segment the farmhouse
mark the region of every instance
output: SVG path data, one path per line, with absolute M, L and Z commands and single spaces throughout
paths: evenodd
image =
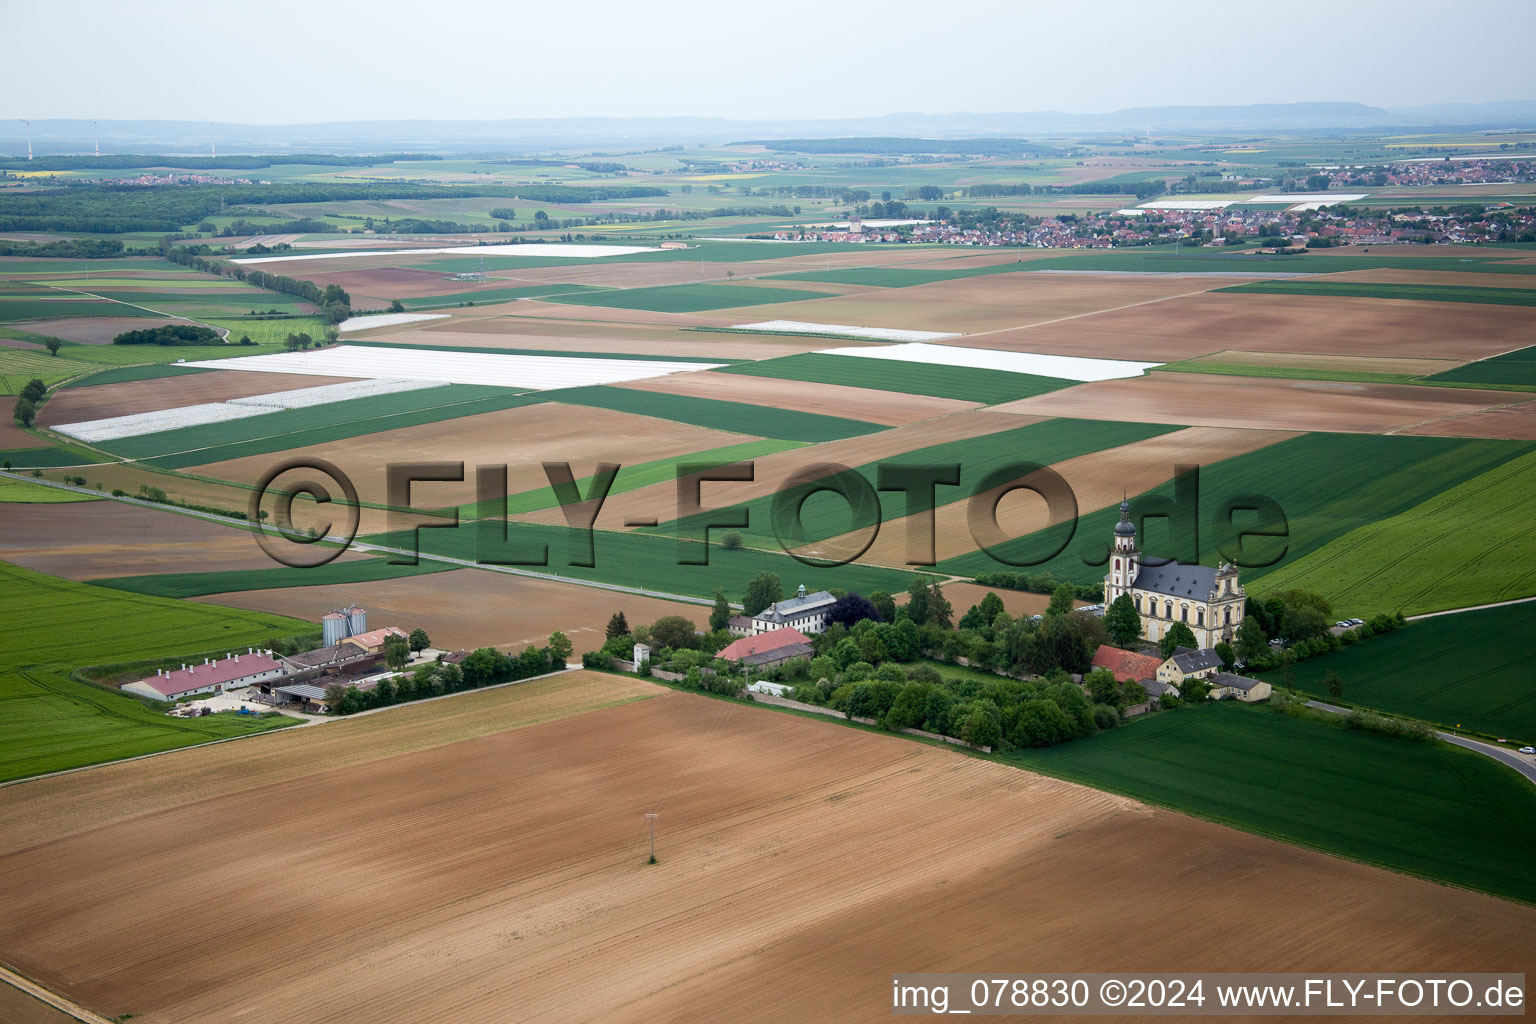
M 1214 675 L 1210 680 L 1211 687 L 1208 697 L 1212 699 L 1230 698 L 1246 702 L 1254 702 L 1264 700 L 1270 697 L 1272 690 L 1271 684 L 1261 680 L 1222 672 Z
M 346 637 L 343 643 L 354 646 L 367 654 L 383 653 L 388 637 L 397 636 L 408 639 L 408 633 L 398 627 L 388 626 L 365 633 Z
M 809 638 L 794 627 L 783 627 L 772 631 L 738 639 L 720 651 L 718 657 L 750 667 L 764 667 L 780 664 L 791 659 L 810 656 L 812 652 Z
M 1105 645 L 1101 645 L 1095 653 L 1091 662 L 1092 669 L 1109 669 L 1117 680 L 1139 682 L 1145 685 L 1158 682 L 1159 670 L 1162 664 L 1158 658 Z
M 282 675 L 285 669 L 270 651 L 259 651 L 249 648 L 246 655 L 230 654 L 223 660 L 207 660 L 201 665 L 183 665 L 179 670 L 158 670 L 156 675 L 123 685 L 121 690 L 164 701 L 174 701 L 185 696 L 206 693 L 216 693 L 245 686 Z
M 1225 562 L 1215 568 L 1158 559 L 1159 565 L 1146 565 L 1135 541 L 1135 526 L 1131 521 L 1128 499 L 1120 504 L 1121 519 L 1116 525 L 1110 569 L 1104 580 L 1104 599 L 1106 607 L 1123 594 L 1129 594 L 1141 618 L 1145 639 L 1156 642 L 1177 622 L 1189 627 L 1202 649 L 1214 647 L 1217 642 L 1231 640 L 1246 611 L 1246 597 L 1235 566 Z
M 798 587 L 797 597 L 772 604 L 752 617 L 752 633 L 759 634 L 775 630 L 790 628 L 807 634 L 824 632 L 828 624 L 828 615 L 836 600 L 827 590 L 808 594 L 803 584 Z
M 1172 655 L 1158 667 L 1156 679 L 1159 682 L 1177 686 L 1189 679 L 1208 679 L 1220 671 L 1223 663 L 1219 655 L 1213 650 L 1195 650 L 1184 646 L 1175 649 Z

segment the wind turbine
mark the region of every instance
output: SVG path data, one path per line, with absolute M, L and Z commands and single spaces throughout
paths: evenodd
M 27 119 L 20 119 L 27 127 L 27 138 L 28 154 L 27 158 L 30 162 L 33 158 L 32 148 L 30 136 L 30 129 L 31 121 Z
M 93 120 L 93 137 L 96 157 L 100 158 L 98 121 Z
M 213 124 L 210 120 L 207 124 L 210 132 L 210 154 L 211 158 L 216 158 L 216 145 L 213 133 Z

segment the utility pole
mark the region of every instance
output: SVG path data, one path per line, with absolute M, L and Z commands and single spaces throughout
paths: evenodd
M 646 813 L 644 816 L 648 819 L 650 830 L 650 855 L 648 863 L 653 864 L 657 863 L 654 844 L 654 828 L 655 820 L 659 815 L 656 813 Z
M 95 156 L 100 158 L 99 139 L 99 122 L 93 119 L 93 137 Z
M 27 127 L 27 158 L 30 162 L 33 158 L 33 154 L 30 133 L 30 129 L 31 121 L 27 119 L 20 119 Z

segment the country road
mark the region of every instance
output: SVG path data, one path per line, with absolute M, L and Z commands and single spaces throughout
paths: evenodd
M 1487 756 L 1510 766 L 1536 785 L 1536 756 L 1518 754 L 1515 750 L 1437 730 L 1436 735 L 1441 739 L 1452 744 Z M 1347 714 L 1356 709 L 1345 708 L 1319 701 L 1307 701 L 1306 706 L 1338 714 Z

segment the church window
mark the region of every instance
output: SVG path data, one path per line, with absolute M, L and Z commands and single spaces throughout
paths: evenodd
M 1204 612 L 1203 608 L 1201 608 L 1197 610 L 1197 616 L 1196 621 L 1197 625 L 1204 626 Z
M 1114 571 L 1119 572 L 1121 568 L 1121 560 L 1117 557 L 1114 561 Z
M 1229 606 L 1224 609 L 1224 625 L 1231 625 L 1232 613 L 1232 608 Z
M 1188 623 L 1188 605 L 1181 605 L 1181 621 Z

